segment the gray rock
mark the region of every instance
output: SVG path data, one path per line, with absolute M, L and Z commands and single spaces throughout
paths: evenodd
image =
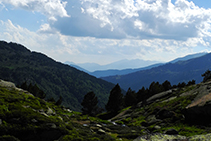
M 54 123 L 47 123 L 46 126 L 54 129 L 57 127 Z
M 150 134 L 142 136 L 139 137 L 134 140 L 135 141 L 184 141 L 188 139 L 184 136 L 176 135 L 169 135 L 157 133 L 155 134 Z
M 156 129 L 161 129 L 161 127 L 157 125 L 153 127 Z
M 2 123 L 2 119 L 0 119 L 0 126 Z
M 151 97 L 147 99 L 147 103 L 153 102 L 159 99 L 161 99 L 165 97 L 167 97 L 172 94 L 173 90 L 170 90 L 156 94 Z
M 101 128 L 103 127 L 99 124 L 97 124 L 94 126 Z
M 149 115 L 151 116 L 147 117 L 146 122 L 147 120 L 147 126 L 154 124 L 158 122 L 162 122 L 162 120 L 158 119 L 157 119 L 155 115 Z
M 96 133 L 102 135 L 107 133 L 104 131 L 105 130 L 100 129 L 97 131 L 98 132 Z
M 39 122 L 35 119 L 30 120 L 34 123 L 35 123 Z
M 55 115 L 55 112 L 50 108 L 49 107 L 46 113 L 48 115 Z

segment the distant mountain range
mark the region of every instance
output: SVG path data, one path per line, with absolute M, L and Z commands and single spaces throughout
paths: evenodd
M 123 60 L 116 62 L 103 66 L 102 66 L 98 64 L 91 63 L 87 63 L 83 64 L 80 68 L 79 63 L 78 65 L 72 62 L 64 62 L 67 64 L 80 70 L 85 72 L 98 78 L 103 77 L 111 76 L 116 75 L 125 75 L 131 73 L 137 72 L 138 71 L 150 69 L 154 67 L 157 67 L 166 63 L 156 63 L 152 65 L 149 65 L 154 62 L 156 61 L 150 61 L 152 62 L 136 59 L 134 60 Z M 175 62 L 188 60 L 190 59 L 199 57 L 204 55 L 208 53 L 205 52 L 201 52 L 203 53 L 199 53 L 188 55 L 184 57 L 177 58 L 167 63 L 175 63 Z M 126 68 L 127 69 L 118 70 L 120 69 L 110 69 L 100 70 L 100 69 L 104 68 L 102 67 L 108 68 L 112 66 L 115 67 L 114 63 L 117 66 L 125 66 Z M 98 67 L 98 70 L 91 72 L 81 67 L 84 65 L 87 69 L 88 67 L 97 69 Z M 136 68 L 128 68 L 130 65 L 131 63 Z M 149 63 L 146 67 L 142 67 L 140 66 L 145 66 L 148 62 Z M 139 65 L 140 65 L 138 68 L 136 67 Z
M 81 103 L 84 97 L 84 95 L 91 91 L 95 93 L 98 98 L 99 102 L 99 106 L 104 107 L 108 99 L 110 91 L 115 85 L 100 79 L 78 70 L 68 65 L 57 62 L 52 59 L 41 53 L 36 52 L 32 52 L 25 47 L 19 44 L 13 43 L 8 43 L 0 40 L 0 79 L 13 82 L 17 85 L 20 85 L 25 82 L 30 83 L 37 84 L 39 88 L 43 90 L 47 96 L 47 99 L 53 97 L 56 101 L 61 95 L 63 99 L 63 105 L 68 107 L 73 110 L 80 111 L 81 107 Z
M 117 70 L 130 69 L 141 68 L 156 64 L 156 63 L 160 63 L 162 62 L 155 61 L 143 60 L 137 59 L 129 60 L 126 59 L 122 60 L 105 65 L 100 65 L 96 63 L 86 63 L 76 64 L 72 62 L 65 62 L 65 64 L 69 64 L 70 65 L 86 72 L 90 72 L 90 73 L 95 71 L 108 70 Z
M 119 82 L 120 87 L 126 90 L 130 87 L 134 90 L 140 90 L 142 86 L 146 87 L 150 87 L 149 86 L 153 81 L 162 83 L 166 80 L 168 80 L 172 85 L 177 84 L 180 82 L 187 82 L 193 79 L 197 81 L 195 82 L 198 83 L 202 81 L 202 79 L 201 74 L 205 72 L 206 70 L 211 69 L 211 53 L 201 53 L 203 54 L 198 54 L 186 56 L 187 57 L 177 59 L 165 64 L 147 70 L 143 70 L 128 74 L 124 75 L 119 75 L 106 77 L 102 77 L 102 79 L 115 84 Z

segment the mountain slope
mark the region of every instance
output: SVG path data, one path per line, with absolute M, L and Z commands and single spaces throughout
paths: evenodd
M 140 71 L 133 73 L 125 75 L 121 75 L 106 77 L 101 78 L 109 82 L 115 83 L 119 83 L 119 84 L 122 88 L 126 90 L 130 87 L 135 90 L 141 89 L 142 86 L 147 87 L 154 81 L 158 81 L 158 82 L 162 83 L 166 80 L 168 80 L 173 86 L 173 84 L 177 84 L 184 81 L 185 82 L 189 81 L 193 79 L 197 81 L 195 82 L 198 83 L 202 81 L 202 79 L 201 74 L 205 72 L 207 69 L 211 69 L 211 56 L 210 52 L 209 54 L 196 58 L 191 59 L 186 61 L 181 61 L 174 63 L 170 63 L 147 70 Z
M 6 80 L 12 81 L 17 85 L 19 85 L 26 81 L 28 83 L 36 83 L 46 94 L 48 98 L 52 97 L 57 100 L 61 95 L 63 98 L 63 105 L 70 107 L 71 109 L 79 111 L 81 108 L 81 102 L 85 94 L 91 91 L 94 91 L 99 100 L 99 104 L 102 108 L 107 102 L 110 90 L 114 87 L 114 85 L 103 80 L 96 78 L 74 68 L 68 65 L 65 65 L 61 63 L 57 62 L 43 54 L 35 52 L 32 52 L 23 46 L 15 43 L 9 43 L 1 41 L 0 44 L 0 78 Z

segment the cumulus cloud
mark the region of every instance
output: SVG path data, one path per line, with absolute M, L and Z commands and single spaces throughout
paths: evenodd
M 149 39 L 154 38 L 163 39 L 186 40 L 190 38 L 201 37 L 205 38 L 210 35 L 211 9 L 207 9 L 201 8 L 197 6 L 192 2 L 188 2 L 187 0 L 177 0 L 174 5 L 170 0 L 136 0 L 138 1 L 130 0 L 83 0 L 79 1 L 77 0 L 73 0 L 73 2 L 67 4 L 67 9 L 68 13 L 71 13 L 71 17 L 60 18 L 56 22 L 51 24 L 51 26 L 59 30 L 62 34 L 66 35 L 77 36 L 87 36 L 99 38 L 122 39 Z
M 0 3 L 10 4 L 14 6 L 14 7 L 21 8 L 26 10 L 40 12 L 48 17 L 48 19 L 52 21 L 56 21 L 56 17 L 69 17 L 66 10 L 65 11 L 65 7 L 67 3 L 66 1 L 64 2 L 60 0 L 0 0 Z
M 49 25 L 49 28 L 59 31 L 61 34 L 71 36 L 116 39 L 153 39 L 182 40 L 184 41 L 190 38 L 202 38 L 205 40 L 210 37 L 211 24 L 211 9 L 200 8 L 193 3 L 186 0 L 177 0 L 174 4 L 169 0 L 73 0 L 68 2 L 60 0 L 0 0 L 3 3 L 11 4 L 16 7 L 22 8 L 27 10 L 40 12 L 47 16 L 50 22 L 44 26 Z M 43 31 L 43 25 L 40 30 Z

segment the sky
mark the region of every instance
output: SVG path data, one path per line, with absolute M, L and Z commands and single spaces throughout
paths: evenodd
M 205 0 L 115 0 L 0 0 L 0 40 L 4 40 L 8 42 L 15 42 L 23 45 L 32 51 L 42 52 L 57 61 L 62 62 L 67 61 L 77 63 L 97 63 L 102 65 L 117 61 L 124 59 L 137 59 L 158 61 L 165 62 L 190 54 L 201 52 L 211 52 L 211 1 Z

